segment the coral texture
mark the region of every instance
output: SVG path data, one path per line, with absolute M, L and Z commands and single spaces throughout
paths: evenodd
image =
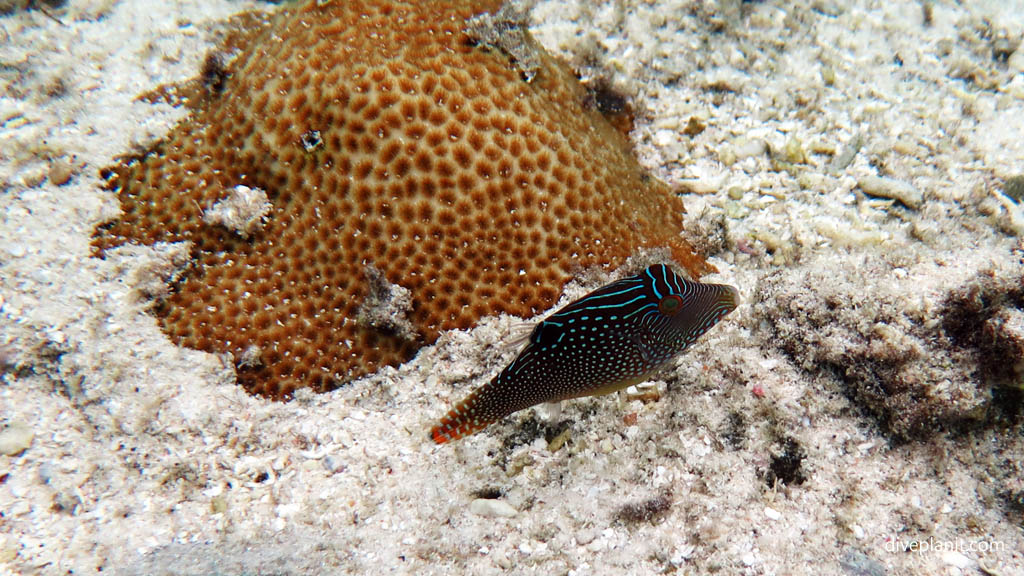
M 511 52 L 467 35 L 467 18 L 498 7 L 498 2 L 309 1 L 288 9 L 236 38 L 237 57 L 210 56 L 193 93 L 178 97 L 194 107 L 193 116 L 149 152 L 110 169 L 110 188 L 118 193 L 125 214 L 99 231 L 94 244 L 99 252 L 126 243 L 189 241 L 194 264 L 155 311 L 172 340 L 192 348 L 233 356 L 240 383 L 255 393 L 281 397 L 304 385 L 325 391 L 382 366 L 402 362 L 445 329 L 470 327 L 480 317 L 504 312 L 527 318 L 551 307 L 574 270 L 593 265 L 616 266 L 641 247 L 665 247 L 695 278 L 709 268 L 681 237 L 683 204 L 665 185 L 650 178 L 633 158 L 628 142 L 592 105 L 571 72 L 544 53 L 526 33 L 520 36 L 535 57 L 525 75 Z M 386 323 L 361 321 L 374 270 L 411 295 L 412 307 L 404 312 L 413 329 L 393 331 Z M 265 191 L 271 207 L 246 238 L 207 216 L 240 186 Z

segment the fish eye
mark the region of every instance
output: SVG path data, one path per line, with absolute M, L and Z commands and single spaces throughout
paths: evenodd
M 673 294 L 663 297 L 659 302 L 659 310 L 662 314 L 671 316 L 678 312 L 682 304 L 682 298 L 677 295 Z

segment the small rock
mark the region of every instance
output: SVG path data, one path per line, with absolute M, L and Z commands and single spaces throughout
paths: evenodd
M 81 498 L 76 494 L 64 491 L 54 493 L 51 509 L 54 511 L 61 512 L 74 516 L 78 515 L 82 504 Z
M 1010 56 L 1018 50 L 1017 42 L 1010 39 L 1004 32 L 997 35 L 992 41 L 992 56 L 995 61 L 1000 62 L 1008 62 Z
M 678 191 L 690 194 L 703 195 L 712 194 L 718 191 L 718 184 L 706 180 L 696 179 L 681 179 L 678 183 Z
M 793 164 L 801 164 L 807 162 L 807 156 L 803 148 L 802 142 L 797 138 L 793 137 L 787 141 L 783 149 L 783 159 L 787 162 Z
M 210 511 L 214 514 L 223 513 L 227 512 L 228 508 L 228 503 L 226 497 L 222 495 L 220 495 L 212 498 L 210 502 Z
M 1004 184 L 1004 188 L 1003 193 L 1015 201 L 1019 203 L 1024 199 L 1024 175 L 1017 175 L 1007 178 Z
M 38 469 L 37 476 L 40 482 L 44 484 L 49 484 L 55 475 L 56 473 L 53 464 L 49 462 L 43 462 Z
M 346 469 L 345 463 L 339 458 L 333 455 L 328 455 L 323 458 L 322 463 L 325 469 L 331 474 L 335 474 Z
M 991 214 L 995 216 L 999 227 L 1003 229 L 1007 233 L 1019 236 L 1024 235 L 1024 207 L 1019 203 L 1015 202 L 1008 196 L 998 190 L 992 190 L 992 195 L 996 202 L 996 205 L 1006 211 L 1003 215 L 997 206 Z
M 580 529 L 575 536 L 577 544 L 584 546 L 588 544 L 593 541 L 597 536 L 597 531 L 593 529 Z
M 12 539 L 4 536 L 0 536 L 0 563 L 9 563 L 14 561 L 18 555 L 18 547 L 16 542 Z
M 323 146 L 323 140 L 320 131 L 316 130 L 309 130 L 300 136 L 300 140 L 304 150 L 308 153 L 312 152 Z
M 1013 70 L 1020 73 L 1024 73 L 1024 42 L 1008 57 L 1007 62 L 1008 67 Z
M 824 15 L 835 18 L 843 14 L 845 9 L 842 5 L 834 0 L 817 0 L 811 4 L 811 9 Z
M 235 360 L 239 368 L 258 368 L 262 366 L 261 350 L 259 346 L 253 345 L 249 345 Z
M 679 566 L 685 563 L 685 561 L 691 557 L 695 551 L 695 547 L 685 543 L 684 545 L 678 546 L 672 553 L 669 559 L 670 564 L 674 566 Z
M 885 566 L 878 561 L 855 549 L 848 549 L 840 561 L 840 565 L 844 572 L 852 576 L 886 576 L 886 571 Z
M 823 63 L 821 67 L 820 74 L 823 81 L 826 86 L 832 86 L 835 84 L 836 76 L 835 69 L 831 65 Z
M 854 160 L 864 144 L 864 138 L 858 133 L 846 144 L 841 152 L 835 156 L 829 168 L 829 172 L 836 174 L 843 172 Z
M 469 508 L 473 514 L 484 517 L 501 517 L 510 518 L 516 516 L 518 511 L 509 504 L 501 500 L 477 498 L 471 502 Z
M 656 146 L 661 147 L 665 147 L 674 144 L 676 140 L 676 132 L 668 130 L 657 130 L 653 136 L 653 141 Z
M 691 116 L 688 121 L 683 131 L 685 135 L 692 137 L 699 135 L 705 130 L 706 126 L 700 119 L 695 116 Z
M 718 157 L 720 162 L 729 167 L 737 161 L 736 153 L 733 147 L 728 145 L 721 147 L 718 151 Z
M 744 137 L 740 137 L 733 143 L 736 160 L 741 161 L 750 157 L 760 156 L 766 153 L 768 149 L 766 142 L 761 139 L 748 139 Z
M 57 186 L 62 186 L 70 181 L 75 172 L 75 168 L 66 158 L 58 158 L 51 162 L 48 173 L 48 178 L 51 183 Z
M 556 452 L 564 446 L 571 436 L 571 428 L 567 428 L 559 434 L 548 443 L 547 448 L 549 452 Z
M 865 176 L 858 181 L 858 185 L 864 193 L 873 196 L 891 199 L 895 200 L 910 208 L 915 209 L 919 207 L 923 201 L 923 194 L 910 184 L 897 179 L 873 176 Z
M 17 456 L 29 448 L 33 440 L 34 435 L 30 428 L 22 422 L 9 422 L 0 432 L 0 454 L 11 456 Z
M 666 388 L 665 383 L 658 381 L 650 381 L 627 387 L 625 393 L 628 401 L 638 400 L 645 403 L 657 401 L 662 397 Z
M 417 330 L 407 315 L 412 309 L 412 293 L 408 288 L 390 283 L 382 271 L 371 264 L 364 269 L 368 285 L 368 292 L 357 312 L 357 321 L 390 335 L 395 335 L 410 341 L 417 339 Z
M 716 92 L 738 93 L 742 91 L 746 84 L 743 77 L 737 70 L 716 69 L 707 75 L 704 82 L 705 89 Z
M 27 188 L 35 188 L 41 185 L 47 177 L 47 171 L 42 169 L 31 169 L 21 176 L 21 184 Z
M 942 553 L 941 558 L 947 565 L 954 566 L 963 570 L 971 569 L 975 564 L 975 562 L 961 553 L 954 550 L 948 550 Z

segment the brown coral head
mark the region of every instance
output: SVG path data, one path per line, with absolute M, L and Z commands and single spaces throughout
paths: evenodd
M 444 330 L 470 327 L 482 316 L 505 313 L 528 318 L 549 309 L 574 271 L 591 266 L 616 266 L 640 247 L 666 247 L 695 278 L 710 268 L 681 238 L 683 203 L 661 183 L 649 178 L 631 155 L 629 143 L 590 105 L 575 77 L 522 34 L 537 67 L 529 82 L 518 67 L 525 57 L 467 38 L 467 18 L 498 7 L 496 1 L 399 2 L 379 0 L 310 2 L 283 9 L 263 24 L 257 16 L 227 42 L 236 58 L 206 65 L 204 97 L 192 99 L 193 115 L 146 155 L 112 167 L 110 185 L 123 205 L 123 216 L 98 231 L 93 244 L 99 251 L 128 242 L 191 241 L 195 264 L 156 311 L 163 327 L 176 343 L 234 357 L 240 383 L 253 392 L 280 398 L 305 385 L 324 391 L 383 366 L 402 362 Z M 265 192 L 268 204 L 244 236 L 227 220 L 208 215 L 241 187 Z M 385 322 L 366 299 L 403 293 L 408 292 L 409 305 L 394 308 L 403 318 Z

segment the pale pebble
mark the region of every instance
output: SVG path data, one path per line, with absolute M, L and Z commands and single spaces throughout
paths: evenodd
M 11 456 L 17 456 L 26 450 L 31 446 L 34 436 L 32 431 L 25 423 L 14 421 L 7 424 L 0 432 L 0 454 Z
M 867 195 L 895 200 L 910 208 L 916 209 L 923 203 L 923 193 L 907 182 L 890 178 L 874 176 L 866 176 L 858 180 L 858 184 L 862 191 Z
M 954 550 L 943 551 L 941 555 L 942 561 L 948 565 L 956 567 L 965 570 L 970 568 L 975 565 L 975 562 L 961 553 Z
M 469 509 L 473 514 L 484 517 L 501 517 L 510 518 L 515 516 L 518 512 L 512 505 L 500 500 L 479 498 L 474 500 L 470 504 Z

